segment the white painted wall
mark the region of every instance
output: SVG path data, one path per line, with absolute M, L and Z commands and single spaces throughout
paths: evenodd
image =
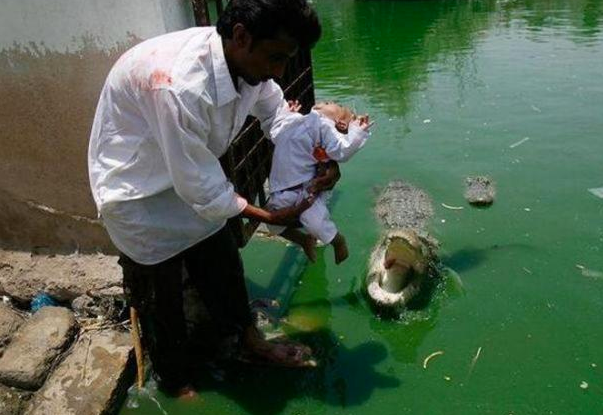
M 190 0 L 0 0 L 0 52 L 17 47 L 33 49 L 34 44 L 41 53 L 45 50 L 56 52 L 74 52 L 91 43 L 98 48 L 107 50 L 122 45 L 133 37 L 144 39 L 160 34 L 193 26 L 194 20 Z

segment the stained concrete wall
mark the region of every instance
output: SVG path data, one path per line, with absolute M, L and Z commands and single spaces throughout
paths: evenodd
M 0 0 L 0 246 L 15 249 L 28 249 L 43 247 L 58 251 L 80 250 L 85 251 L 111 251 L 111 244 L 96 217 L 96 211 L 89 191 L 86 159 L 89 134 L 98 97 L 105 78 L 115 60 L 127 49 L 142 40 L 159 34 L 192 26 L 194 21 L 190 0 Z

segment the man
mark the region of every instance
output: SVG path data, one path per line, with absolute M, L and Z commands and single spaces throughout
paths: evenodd
M 248 113 L 257 116 L 266 134 L 275 134 L 282 126 L 288 107 L 281 90 L 272 79 L 283 75 L 287 61 L 300 48 L 312 47 L 320 37 L 320 27 L 316 14 L 304 0 L 231 0 L 215 28 L 193 28 L 160 36 L 143 42 L 125 53 L 110 71 L 100 97 L 91 134 L 88 159 L 91 188 L 99 213 L 112 240 L 121 253 L 119 262 L 123 269 L 125 294 L 129 304 L 140 311 L 144 342 L 163 389 L 180 395 L 191 393 L 189 366 L 185 360 L 187 344 L 182 302 L 182 270 L 184 266 L 198 290 L 217 328 L 225 335 L 238 334 L 247 352 L 277 364 L 302 366 L 308 349 L 293 343 L 276 344 L 265 341 L 252 324 L 241 260 L 233 237 L 225 225 L 228 218 L 239 215 L 273 224 L 290 225 L 308 205 L 309 201 L 298 207 L 270 212 L 252 205 L 234 192 L 218 161 L 242 126 Z M 332 186 L 339 176 L 326 177 L 326 187 Z

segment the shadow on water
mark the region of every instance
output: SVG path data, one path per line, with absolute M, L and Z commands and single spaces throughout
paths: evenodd
M 421 292 L 405 309 L 398 311 L 394 314 L 388 314 L 378 313 L 370 304 L 362 286 L 354 287 L 346 294 L 332 301 L 332 305 L 344 305 L 360 314 L 366 319 L 367 315 L 372 332 L 378 335 L 389 347 L 391 357 L 401 363 L 414 363 L 417 359 L 418 349 L 427 335 L 436 325 L 439 312 L 441 305 L 449 295 L 443 276 L 430 276 L 426 280 Z M 361 281 L 365 281 L 363 275 Z
M 442 263 L 451 268 L 457 272 L 461 273 L 470 269 L 474 268 L 487 261 L 488 258 L 496 252 L 514 250 L 520 250 L 524 251 L 529 250 L 534 250 L 533 246 L 526 244 L 508 244 L 500 245 L 496 244 L 488 247 L 482 248 L 467 247 L 456 251 L 449 255 L 445 255 L 440 258 Z
M 317 400 L 336 407 L 359 406 L 368 401 L 376 389 L 399 387 L 401 383 L 397 378 L 378 372 L 374 367 L 388 358 L 387 348 L 383 344 L 373 341 L 367 342 L 351 347 L 344 345 L 330 327 L 333 302 L 344 305 L 344 301 L 330 299 L 326 272 L 325 251 L 330 253 L 330 249 L 322 248 L 317 249 L 317 261 L 311 265 L 296 247 L 288 247 L 267 287 L 253 286 L 251 291 L 257 296 L 274 296 L 277 292 L 283 308 L 276 314 L 284 314 L 280 326 L 289 338 L 303 343 L 311 347 L 318 362 L 318 368 L 292 369 L 262 366 L 244 365 L 234 362 L 224 367 L 224 379 L 218 379 L 205 369 L 200 368 L 196 386 L 200 392 L 214 391 L 237 403 L 245 411 L 252 414 L 269 415 L 282 413 L 290 401 L 309 399 Z
M 312 332 L 291 336 L 313 348 L 319 363 L 319 367 L 307 369 L 294 369 L 233 365 L 227 369 L 224 381 L 217 381 L 206 374 L 199 377 L 196 386 L 201 391 L 214 391 L 231 399 L 243 408 L 248 413 L 260 415 L 269 415 L 282 413 L 289 401 L 310 398 L 333 406 L 342 407 L 358 406 L 368 401 L 375 390 L 382 388 L 396 388 L 400 386 L 400 381 L 394 377 L 378 373 L 374 366 L 387 358 L 386 347 L 376 342 L 369 342 L 350 348 L 340 344 L 335 334 L 329 328 Z

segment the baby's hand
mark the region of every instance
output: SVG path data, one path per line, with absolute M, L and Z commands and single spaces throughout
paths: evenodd
M 289 100 L 287 101 L 289 108 L 289 110 L 292 112 L 298 112 L 300 111 L 302 106 L 301 105 L 298 100 Z
M 362 130 L 367 131 L 371 128 L 374 123 L 370 121 L 369 116 L 370 115 L 364 114 L 366 115 L 359 116 L 356 121 L 357 121 L 359 126 Z

